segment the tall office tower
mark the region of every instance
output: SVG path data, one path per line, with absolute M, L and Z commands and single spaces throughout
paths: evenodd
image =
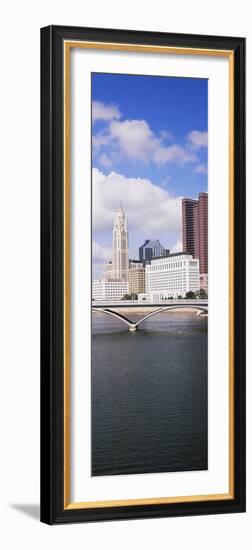
M 117 209 L 114 222 L 113 236 L 112 257 L 112 262 L 111 279 L 123 280 L 128 282 L 129 261 L 128 238 L 128 234 L 126 217 L 122 207 Z
M 199 237 L 199 242 L 198 247 L 199 253 L 198 253 L 200 268 L 200 274 L 208 274 L 208 194 L 202 191 L 199 195 L 198 220 L 199 231 L 198 229 Z
M 199 259 L 199 271 L 202 276 L 202 286 L 200 287 L 207 289 L 208 259 L 208 194 L 202 191 L 199 195 L 198 200 L 186 198 L 182 199 L 182 222 L 183 244 L 183 251 L 192 254 L 193 257 Z
M 157 238 L 157 240 L 151 240 L 149 239 L 145 241 L 143 245 L 139 247 L 139 260 L 143 262 L 147 261 L 145 260 L 150 260 L 156 257 L 166 256 L 170 254 L 170 250 L 164 248 Z
M 198 258 L 198 223 L 197 219 L 198 215 L 198 201 L 193 199 L 185 198 L 182 201 L 182 233 L 183 247 L 183 251 L 189 253 L 194 257 Z

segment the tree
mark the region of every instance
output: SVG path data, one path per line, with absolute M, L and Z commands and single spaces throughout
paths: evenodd
M 127 294 L 125 294 L 122 298 L 123 301 L 127 300 L 131 300 L 131 298 L 132 300 L 131 295 Z
M 195 293 L 192 291 L 188 291 L 186 294 L 186 299 L 194 299 L 195 297 Z
M 203 299 L 208 297 L 208 295 L 206 291 L 204 290 L 206 289 L 201 288 L 199 291 L 199 297 Z

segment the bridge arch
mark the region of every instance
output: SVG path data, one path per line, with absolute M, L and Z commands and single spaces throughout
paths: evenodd
M 115 317 L 121 321 L 125 324 L 126 324 L 130 327 L 133 325 L 135 325 L 135 323 L 132 323 L 129 319 L 117 312 L 109 309 L 107 308 L 92 308 L 92 311 L 97 312 L 104 313 L 113 317 Z
M 171 305 L 159 307 L 153 311 L 149 313 L 140 319 L 138 321 L 134 322 L 129 319 L 116 311 L 106 308 L 100 307 L 92 308 L 92 311 L 95 311 L 107 314 L 118 319 L 128 326 L 130 331 L 136 331 L 140 324 L 148 318 L 164 311 L 178 309 L 192 309 L 199 312 L 208 313 L 208 307 L 198 305 L 190 304 L 174 304 L 176 305 Z
M 208 313 L 208 309 L 207 308 L 203 306 L 199 306 L 189 305 L 188 306 L 184 305 L 170 305 L 165 307 L 161 307 L 151 312 L 150 312 L 138 321 L 136 322 L 136 326 L 139 326 L 143 321 L 152 316 L 162 312 L 164 311 L 178 309 L 193 309 L 196 311 L 205 312 L 203 313 Z

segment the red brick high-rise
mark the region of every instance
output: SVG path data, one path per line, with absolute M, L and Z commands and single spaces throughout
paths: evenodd
M 200 273 L 204 274 L 208 274 L 208 194 L 204 192 L 199 194 L 198 219 L 198 228 L 199 226 L 198 235 L 198 242 L 199 240 L 198 249 L 198 253 L 200 268 Z
M 208 267 L 208 194 L 202 191 L 199 195 L 198 200 L 186 198 L 182 199 L 182 223 L 183 245 L 183 251 L 191 253 L 193 257 L 199 259 L 199 269 L 201 277 L 201 288 L 207 289 Z
M 197 250 L 198 242 L 198 225 L 196 221 L 197 214 L 198 210 L 198 201 L 193 199 L 185 198 L 182 201 L 182 227 L 183 247 L 183 251 L 186 252 L 191 253 L 194 257 L 198 257 L 198 248 Z

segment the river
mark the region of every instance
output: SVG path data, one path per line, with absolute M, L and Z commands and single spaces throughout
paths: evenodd
M 207 405 L 207 317 L 199 317 L 195 313 L 163 312 L 145 321 L 137 332 L 130 333 L 120 321 L 102 313 L 93 313 L 92 343 L 92 476 L 105 475 L 204 470 L 208 468 Z M 138 315 L 126 314 L 133 321 L 139 319 Z

